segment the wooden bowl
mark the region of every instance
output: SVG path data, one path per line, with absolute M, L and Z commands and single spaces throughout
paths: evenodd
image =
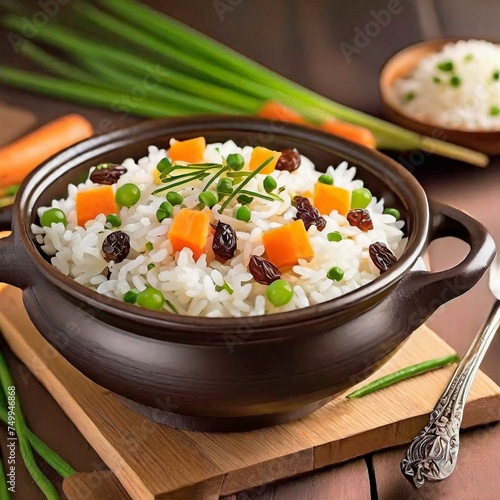
M 392 89 L 396 79 L 407 76 L 418 64 L 423 58 L 439 51 L 448 43 L 460 41 L 460 38 L 446 38 L 444 39 L 432 39 L 408 47 L 397 53 L 386 63 L 381 72 L 379 80 L 379 89 L 384 112 L 389 119 L 405 128 L 427 136 L 453 143 L 490 155 L 500 155 L 500 130 L 492 131 L 475 131 L 445 128 L 415 119 L 405 113 L 395 104 Z M 487 40 L 498 44 L 499 40 Z

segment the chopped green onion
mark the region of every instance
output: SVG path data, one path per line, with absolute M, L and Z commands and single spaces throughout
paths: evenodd
M 416 95 L 417 95 L 416 92 L 412 91 L 410 91 L 406 93 L 404 98 L 405 98 L 406 101 L 409 102 L 415 99 Z
M 201 203 L 206 206 L 210 208 L 211 208 L 219 202 L 217 195 L 214 192 L 210 191 L 204 191 L 199 194 L 198 198 Z
M 173 214 L 173 208 L 171 204 L 167 201 L 166 201 L 162 203 L 161 204 L 156 213 L 157 220 L 161 223 L 164 220 L 171 217 Z
M 458 362 L 460 358 L 455 354 L 429 360 L 404 368 L 393 373 L 380 378 L 360 388 L 346 396 L 349 399 L 356 399 L 392 385 L 398 382 L 445 366 L 451 363 Z
M 231 194 L 233 190 L 233 179 L 229 178 L 224 178 L 219 180 L 217 187 L 217 193 L 221 196 L 223 196 Z
M 445 72 L 449 72 L 453 71 L 454 67 L 454 65 L 452 61 L 447 61 L 437 64 L 437 69 L 438 69 Z
M 237 202 L 243 205 L 251 204 L 254 198 L 253 196 L 246 193 L 243 193 L 237 197 Z
M 499 116 L 500 114 L 500 107 L 495 105 L 494 105 L 490 107 L 490 116 Z

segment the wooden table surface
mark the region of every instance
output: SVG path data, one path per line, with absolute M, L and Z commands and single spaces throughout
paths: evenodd
M 374 114 L 380 114 L 377 86 L 379 69 L 389 57 L 401 48 L 425 38 L 440 36 L 499 37 L 500 13 L 495 0 L 418 0 L 380 0 L 364 1 L 292 0 L 192 0 L 188 2 L 149 0 L 148 3 L 204 32 L 281 73 L 337 101 Z M 403 498 L 416 499 L 497 499 L 500 486 L 500 425 L 465 433 L 462 440 L 460 460 L 454 475 L 446 482 L 428 486 L 421 491 L 413 490 L 399 474 L 399 465 L 404 449 L 388 451 L 338 467 L 237 495 L 237 499 L 354 499 L 377 498 L 388 500 Z M 485 170 L 459 165 L 450 161 L 427 157 L 422 164 L 407 164 L 432 198 L 457 206 L 480 220 L 500 244 L 500 161 L 496 160 Z M 99 471 L 107 468 L 48 394 L 17 360 L 10 356 L 10 361 L 28 420 L 33 430 L 62 455 L 79 471 Z M 100 129 L 106 121 L 118 128 L 134 122 L 134 118 L 114 115 L 108 112 L 0 87 L 0 145 L 36 126 L 71 111 L 83 113 Z M 473 290 L 443 307 L 434 314 L 428 324 L 462 355 L 465 351 L 485 318 L 493 301 L 484 278 Z M 433 243 L 430 254 L 433 268 L 445 268 L 459 261 L 466 251 L 465 244 L 447 239 Z M 390 7 L 393 12 L 385 26 L 379 26 L 377 35 L 369 37 L 362 48 L 355 38 L 379 12 Z M 500 337 L 496 337 L 482 367 L 496 382 L 500 383 Z M 42 498 L 25 470 L 19 467 L 17 499 L 28 500 Z M 0 61 L 21 66 L 29 66 L 15 54 L 8 40 L 6 31 L 0 31 Z M 94 484 L 90 498 L 100 498 L 100 485 Z M 348 59 L 345 55 L 346 43 L 357 48 Z M 54 474 L 47 467 L 43 470 L 61 486 Z M 53 0 L 64 9 L 67 2 Z M 0 427 L 0 437 L 5 438 L 5 429 Z

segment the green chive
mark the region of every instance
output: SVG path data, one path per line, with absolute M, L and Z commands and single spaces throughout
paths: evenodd
M 228 283 L 224 281 L 224 283 L 222 286 L 216 285 L 215 288 L 216 291 L 219 292 L 223 290 L 226 290 L 231 296 L 234 292 L 233 289 L 230 287 Z
M 243 205 L 251 204 L 254 198 L 254 197 L 245 193 L 243 193 L 237 197 L 237 202 Z

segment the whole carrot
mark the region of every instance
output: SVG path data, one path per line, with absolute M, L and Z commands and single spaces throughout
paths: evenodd
M 93 128 L 89 121 L 81 115 L 75 114 L 69 114 L 47 124 L 27 135 L 0 149 L 0 187 L 4 187 L 19 184 L 35 168 L 53 155 L 70 146 L 93 135 Z
M 375 149 L 377 144 L 374 136 L 368 128 L 357 125 L 355 125 L 345 122 L 334 120 L 329 120 L 321 125 L 320 129 L 332 134 L 373 149 Z

